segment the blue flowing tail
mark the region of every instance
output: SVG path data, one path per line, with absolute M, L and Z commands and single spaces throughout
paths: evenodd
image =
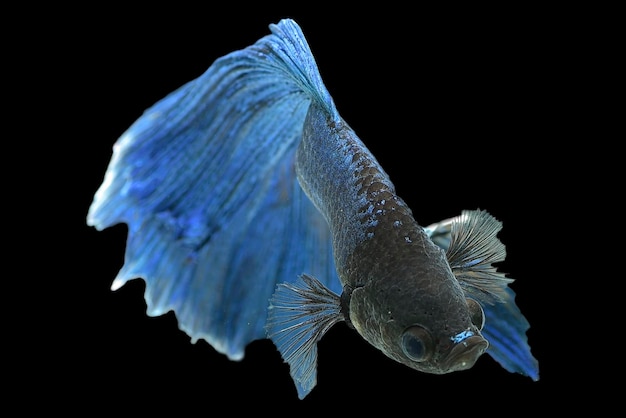
M 323 84 L 314 59 L 300 28 L 292 20 L 283 20 L 270 27 L 271 33 L 250 46 L 217 59 L 204 74 L 176 90 L 148 109 L 117 141 L 102 185 L 96 193 L 86 221 L 99 230 L 125 222 L 129 229 L 124 265 L 113 282 L 114 290 L 135 277 L 146 280 L 145 298 L 149 315 L 156 316 L 174 310 L 180 326 L 194 341 L 204 339 L 218 351 L 235 360 L 243 358 L 246 344 L 264 337 L 268 302 L 278 282 L 295 282 L 303 271 L 318 277 L 329 288 L 339 292 L 339 282 L 334 268 L 329 229 L 321 215 L 301 190 L 294 173 L 294 154 L 301 136 L 306 113 L 312 100 L 320 104 L 332 118 L 339 118 L 332 99 Z

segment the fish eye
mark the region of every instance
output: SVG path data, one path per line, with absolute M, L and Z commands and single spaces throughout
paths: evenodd
M 485 322 L 485 317 L 484 312 L 480 304 L 476 301 L 472 299 L 468 298 L 467 302 L 470 314 L 471 322 L 481 331 L 483 327 Z
M 432 353 L 432 339 L 429 332 L 424 328 L 418 325 L 413 325 L 405 330 L 402 336 L 402 347 L 404 354 L 412 360 L 418 362 L 422 362 L 428 360 Z

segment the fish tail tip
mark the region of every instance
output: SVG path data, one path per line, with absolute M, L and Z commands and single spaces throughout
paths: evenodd
M 111 285 L 111 290 L 114 291 L 118 290 L 120 288 L 125 284 L 126 280 L 120 279 L 122 278 L 116 277 L 118 278 L 115 278 Z
M 94 210 L 92 206 L 89 210 L 85 219 L 86 223 L 87 226 L 97 228 L 95 229 L 100 230 L 99 223 L 96 218 L 94 214 Z

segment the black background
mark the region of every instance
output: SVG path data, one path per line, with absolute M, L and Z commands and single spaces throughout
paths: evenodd
M 62 167 L 62 209 L 72 235 L 70 247 L 64 246 L 54 261 L 64 266 L 59 280 L 63 298 L 50 309 L 44 323 L 51 325 L 34 344 L 41 351 L 30 362 L 40 364 L 19 381 L 25 390 L 41 389 L 50 405 L 89 411 L 134 409 L 147 411 L 173 408 L 211 416 L 223 407 L 230 413 L 366 412 L 380 406 L 387 413 L 403 411 L 422 415 L 428 407 L 440 413 L 487 413 L 501 410 L 536 411 L 542 401 L 557 407 L 570 397 L 571 369 L 560 337 L 576 325 L 565 321 L 561 310 L 555 308 L 554 245 L 560 230 L 558 199 L 566 179 L 550 170 L 559 152 L 552 144 L 560 129 L 559 101 L 563 90 L 563 57 L 573 42 L 559 24 L 559 16 L 543 10 L 425 10 L 379 5 L 374 8 L 348 8 L 342 12 L 320 5 L 294 8 L 260 7 L 255 11 L 235 3 L 211 11 L 203 7 L 168 6 L 139 12 L 120 7 L 88 10 L 56 29 L 59 36 L 49 43 L 53 58 L 44 65 L 60 66 L 59 77 L 51 81 L 56 92 L 47 97 L 53 105 L 61 94 L 69 95 L 61 111 L 63 145 L 71 150 L 71 164 Z M 100 232 L 85 225 L 86 212 L 106 169 L 114 142 L 147 107 L 184 83 L 200 75 L 219 56 L 246 47 L 269 32 L 267 25 L 289 16 L 300 24 L 339 112 L 379 160 L 422 226 L 459 214 L 464 209 L 484 208 L 504 223 L 500 237 L 509 254 L 500 268 L 514 278 L 518 304 L 531 324 L 527 337 L 540 364 L 540 381 L 507 372 L 486 355 L 470 370 L 445 376 L 426 375 L 394 363 L 340 323 L 319 342 L 318 385 L 305 400 L 298 400 L 287 368 L 269 340 L 249 344 L 244 361 L 231 362 L 202 341 L 194 344 L 178 328 L 172 313 L 156 318 L 146 317 L 142 280 L 133 280 L 114 293 L 109 286 L 123 262 L 126 229 L 123 224 Z

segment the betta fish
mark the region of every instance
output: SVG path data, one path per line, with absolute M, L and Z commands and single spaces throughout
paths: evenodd
M 145 296 L 148 316 L 158 316 L 173 310 L 180 328 L 195 342 L 202 339 L 231 360 L 241 360 L 249 342 L 269 337 L 287 364 L 300 400 L 307 396 L 317 383 L 317 343 L 331 327 L 342 321 L 388 357 L 420 372 L 441 374 L 468 369 L 486 352 L 506 370 L 539 380 L 538 363 L 529 350 L 526 333 L 530 325 L 516 305 L 510 279 L 493 265 L 505 259 L 505 247 L 497 237 L 502 223 L 483 210 L 466 210 L 456 217 L 421 227 L 383 168 L 338 111 L 323 82 L 312 53 L 299 25 L 289 18 L 269 26 L 271 32 L 248 47 L 217 58 L 203 74 L 175 90 L 146 110 L 116 141 L 108 168 L 87 214 L 87 224 L 101 230 L 123 222 L 129 226 L 124 264 L 112 283 L 113 291 L 132 279 L 141 278 L 146 281 Z

